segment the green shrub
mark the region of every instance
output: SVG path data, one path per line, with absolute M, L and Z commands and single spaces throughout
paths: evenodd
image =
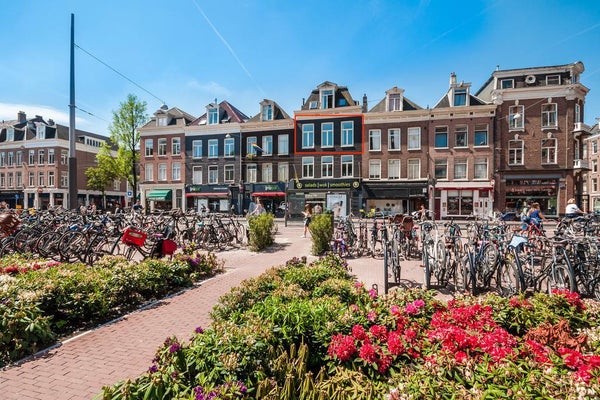
M 248 215 L 249 231 L 249 248 L 253 251 L 261 251 L 274 243 L 274 237 L 273 233 L 274 223 L 274 216 L 270 213 L 264 213 L 256 216 L 254 215 Z
M 313 215 L 309 228 L 312 239 L 312 247 L 311 251 L 313 255 L 320 256 L 331 250 L 331 242 L 333 234 L 333 214 L 329 213 L 324 213 L 322 214 Z

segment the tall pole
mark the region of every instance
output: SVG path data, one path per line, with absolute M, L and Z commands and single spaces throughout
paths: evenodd
M 74 53 L 74 14 L 71 14 L 71 32 L 70 55 L 70 87 L 69 122 L 69 143 L 70 147 L 69 156 L 69 171 L 68 175 L 69 181 L 69 205 L 70 209 L 78 209 L 77 186 L 77 171 L 76 148 L 75 125 L 75 86 Z

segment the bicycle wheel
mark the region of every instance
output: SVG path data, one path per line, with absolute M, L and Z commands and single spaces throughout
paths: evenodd
M 520 272 L 514 256 L 512 256 L 505 259 L 500 263 L 497 273 L 497 293 L 504 297 L 510 297 L 519 293 L 522 289 L 521 281 L 522 281 Z
M 397 247 L 390 246 L 390 251 L 388 257 L 388 265 L 390 265 L 392 270 L 392 274 L 394 278 L 394 282 L 399 285 L 401 277 L 400 255 Z
M 86 235 L 79 231 L 69 231 L 64 234 L 61 237 L 58 244 L 58 248 L 61 259 L 65 262 L 69 262 L 84 261 L 85 257 L 85 250 L 87 247 L 88 241 Z
M 442 286 L 442 287 L 447 285 L 449 276 L 448 271 L 448 255 L 443 240 L 436 241 L 435 250 L 435 268 L 434 268 L 437 285 Z
M 548 288 L 547 286 L 548 293 L 552 293 L 552 291 L 557 290 L 567 290 L 575 293 L 576 289 L 575 278 L 572 269 L 567 265 L 562 263 L 558 263 L 552 266 L 551 266 L 548 279 Z
M 426 291 L 431 289 L 431 276 L 432 272 L 431 270 L 432 268 L 430 255 L 431 251 L 431 247 L 428 245 L 424 245 L 423 248 L 423 252 L 424 274 L 424 283 Z

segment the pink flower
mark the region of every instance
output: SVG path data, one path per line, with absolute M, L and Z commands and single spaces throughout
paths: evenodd
M 369 290 L 369 296 L 373 299 L 377 298 L 378 296 L 377 290 L 373 288 Z
M 415 314 L 420 310 L 411 302 L 412 303 L 408 303 L 405 308 L 405 312 L 410 315 Z
M 389 352 L 393 355 L 400 355 L 405 353 L 405 347 L 401 336 L 398 332 L 394 331 L 389 333 L 387 343 Z
M 360 358 L 370 363 L 374 363 L 377 360 L 375 347 L 372 344 L 368 343 L 364 343 L 361 347 L 359 353 Z
M 372 322 L 374 322 L 376 319 L 377 315 L 375 311 L 370 311 L 367 315 L 367 319 Z

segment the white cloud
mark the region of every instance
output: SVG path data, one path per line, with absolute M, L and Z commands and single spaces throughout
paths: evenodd
M 29 104 L 21 104 L 1 103 L 0 101 L 0 121 L 16 120 L 19 112 L 24 111 L 28 119 L 36 116 L 37 115 L 41 116 L 46 122 L 50 119 L 54 120 L 56 123 L 67 126 L 69 125 L 69 112 L 56 109 L 49 106 Z M 90 125 L 89 121 L 83 118 L 76 117 L 76 128 L 87 129 L 84 127 Z
M 191 89 L 196 90 L 203 92 L 208 96 L 226 97 L 230 97 L 231 93 L 229 89 L 217 83 L 212 81 L 203 83 L 196 80 L 191 80 L 187 82 L 187 86 Z

